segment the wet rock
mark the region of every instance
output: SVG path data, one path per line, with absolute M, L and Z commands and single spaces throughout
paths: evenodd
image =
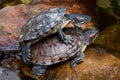
M 14 50 L 19 50 L 19 45 L 17 41 L 11 36 L 9 36 L 11 35 L 6 32 L 0 30 L 0 51 Z
M 100 33 L 96 40 L 94 42 L 95 44 L 99 44 L 97 45 L 103 47 L 106 49 L 111 52 L 117 52 L 115 51 L 120 52 L 120 36 L 119 38 L 120 30 L 120 21 L 116 22 L 114 25 L 108 26 L 107 27 L 107 28 L 101 32 Z
M 4 52 L 0 51 L 0 64 L 1 62 L 4 58 Z
M 8 58 L 5 62 L 1 64 L 2 67 L 7 69 L 10 70 L 20 70 L 22 68 L 23 64 L 24 63 L 20 60 L 12 58 Z
M 22 73 L 20 72 L 23 65 L 23 62 L 17 59 L 11 58 L 9 58 L 5 61 L 3 61 L 5 62 L 1 64 L 2 70 L 0 68 L 1 73 L 0 76 L 0 80 L 22 80 L 20 78 L 22 77 L 18 74 Z
M 5 7 L 8 6 L 16 5 L 22 3 L 20 0 L 0 0 L 0 9 Z
M 97 0 L 97 5 L 99 8 L 97 9 L 99 9 L 106 12 L 107 13 L 112 15 L 118 19 L 120 19 L 120 13 L 119 15 L 120 11 L 120 1 L 118 0 L 105 0 L 107 1 L 101 0 Z
M 19 46 L 18 42 L 9 34 L 6 32 L 0 30 L 0 64 L 2 60 L 5 59 L 10 58 L 8 57 L 13 57 L 16 58 L 14 57 L 18 58 L 16 57 L 20 55 L 17 53 L 16 52 L 20 49 Z
M 4 69 L 1 67 L 0 68 L 0 74 L 2 74 Z
M 62 80 L 60 79 L 65 80 L 89 80 L 87 79 L 92 80 L 119 80 L 120 78 L 120 62 L 119 58 L 116 57 L 110 53 L 106 52 L 106 51 L 95 48 L 90 48 L 89 46 L 85 52 L 85 58 L 83 62 L 77 65 L 78 66 L 74 69 L 71 69 L 70 66 L 70 62 L 71 60 L 66 61 L 55 65 L 50 66 L 47 72 L 47 73 L 42 76 L 37 76 L 32 73 L 31 74 L 31 70 L 30 66 L 24 66 L 23 70 L 26 75 L 36 79 L 38 80 L 43 79 L 50 80 L 52 79 L 57 80 Z M 47 76 L 47 79 L 46 78 Z
M 120 17 L 120 13 L 119 15 L 120 11 L 120 1 L 118 0 L 105 0 L 107 1 L 102 0 L 98 0 L 96 1 L 98 13 L 99 14 L 98 17 L 99 15 L 98 24 L 100 26 L 100 30 L 104 30 L 105 28 L 106 27 L 112 25 L 118 21 L 119 21 Z
M 7 0 L 0 0 L 0 4 L 2 4 Z
M 3 70 L 3 71 L 0 75 L 0 80 L 20 80 L 20 78 L 18 76 L 18 72 L 13 71 Z
M 33 0 L 20 0 L 21 2 L 27 4 L 31 2 Z

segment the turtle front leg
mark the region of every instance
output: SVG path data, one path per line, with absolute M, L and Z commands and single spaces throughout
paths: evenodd
M 73 24 L 75 27 L 78 27 L 82 29 L 84 28 L 80 25 L 88 22 L 92 19 L 88 16 L 83 14 L 65 14 L 65 17 L 71 20 Z
M 22 57 L 24 62 L 27 63 L 30 61 L 31 57 L 30 48 L 31 42 L 29 41 L 25 41 L 27 42 L 23 42 L 21 46 L 22 52 Z
M 35 65 L 34 67 L 33 65 L 32 71 L 33 73 L 39 76 L 43 75 L 46 71 L 47 66 L 43 65 Z
M 84 53 L 81 51 L 79 51 L 76 56 L 78 56 L 74 58 L 71 62 L 71 67 L 74 68 L 75 68 L 77 64 L 83 61 L 85 56 L 84 57 Z
M 65 14 L 65 18 L 66 17 L 72 21 L 73 22 L 81 24 L 88 22 L 91 20 L 91 17 L 88 16 L 83 14 Z
M 63 41 L 65 44 L 71 44 L 72 46 L 72 41 L 73 41 L 72 37 L 70 35 L 66 35 L 62 30 L 60 27 L 58 30 L 58 33 L 60 37 Z

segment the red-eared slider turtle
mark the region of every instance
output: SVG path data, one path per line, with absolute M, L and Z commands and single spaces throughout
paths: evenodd
M 55 64 L 66 60 L 70 58 L 71 57 L 75 57 L 71 62 L 71 67 L 74 68 L 77 64 L 78 63 L 82 61 L 83 61 L 84 57 L 84 53 L 83 52 L 88 44 L 94 39 L 98 31 L 95 29 L 89 30 L 83 33 L 81 33 L 82 31 L 75 32 L 77 31 L 73 29 L 68 29 L 64 32 L 67 34 L 72 36 L 73 38 L 73 42 L 71 46 L 70 44 L 66 45 L 63 43 L 61 41 L 58 36 L 54 36 L 52 35 L 50 36 L 46 39 L 44 39 L 40 41 L 33 45 L 32 44 L 31 53 L 32 56 L 31 63 L 35 64 L 34 65 L 32 69 L 32 72 L 38 75 L 41 75 L 45 73 L 47 66 Z
M 63 42 L 67 44 L 70 43 L 71 45 L 72 37 L 71 39 L 70 35 L 65 35 L 62 30 L 62 28 L 66 26 L 68 23 L 72 22 L 75 27 L 81 27 L 80 24 L 90 21 L 90 17 L 86 15 L 80 14 L 65 14 L 66 10 L 66 8 L 51 8 L 47 10 L 30 19 L 23 27 L 21 30 L 19 37 L 19 40 L 20 44 L 23 54 L 23 61 L 25 62 L 29 62 L 31 57 L 30 49 L 30 45 L 48 36 L 49 35 L 53 34 L 54 33 L 58 32 L 60 37 L 63 41 Z M 82 21 L 81 19 L 82 17 Z

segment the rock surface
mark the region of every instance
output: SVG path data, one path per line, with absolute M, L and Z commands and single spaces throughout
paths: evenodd
M 17 41 L 11 36 L 9 36 L 11 35 L 6 32 L 1 30 L 0 31 L 0 49 L 1 51 L 8 50 L 18 50 L 19 49 L 19 45 Z
M 4 63 L 4 64 L 1 65 L 0 68 L 0 80 L 21 80 L 19 76 L 20 71 L 19 71 L 22 65 L 20 64 L 22 64 L 20 60 L 15 59 L 11 58 L 7 59 Z
M 97 0 L 96 2 L 98 13 L 99 18 L 98 21 L 98 25 L 100 26 L 100 30 L 106 29 L 104 28 L 111 25 L 112 25 L 118 21 L 120 20 L 120 13 L 119 15 L 120 11 L 120 0 L 105 0 L 107 1 L 101 0 Z
M 120 0 L 105 0 L 107 1 L 103 0 L 98 0 L 96 1 L 98 8 L 99 6 L 99 9 L 111 15 L 112 15 L 118 19 L 120 19 L 120 13 L 119 15 L 120 11 Z
M 120 30 L 120 21 L 117 21 L 116 23 L 112 25 L 107 27 L 106 29 L 101 32 L 100 33 L 96 40 L 95 39 L 94 43 L 99 45 L 100 47 L 100 45 L 105 48 L 109 50 L 107 51 L 114 51 L 112 52 L 116 51 L 120 52 L 120 36 L 119 38 Z

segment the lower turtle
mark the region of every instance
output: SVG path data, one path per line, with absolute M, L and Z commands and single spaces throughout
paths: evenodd
M 77 32 L 75 29 L 66 29 L 65 32 L 68 36 L 69 35 L 73 37 L 73 41 L 71 46 L 70 44 L 66 45 L 64 44 L 57 35 L 52 35 L 38 42 L 31 47 L 31 54 L 32 58 L 30 62 L 34 65 L 32 68 L 32 72 L 35 74 L 40 76 L 41 75 L 45 73 L 46 72 L 46 68 L 51 65 L 67 60 L 70 58 L 74 58 L 71 62 L 71 68 L 75 68 L 75 67 L 79 62 L 83 61 L 84 57 L 84 53 L 83 53 L 87 46 L 88 45 L 94 40 L 98 32 L 98 30 L 96 29 L 86 30 L 88 31 L 83 32 L 78 29 L 77 28 Z

